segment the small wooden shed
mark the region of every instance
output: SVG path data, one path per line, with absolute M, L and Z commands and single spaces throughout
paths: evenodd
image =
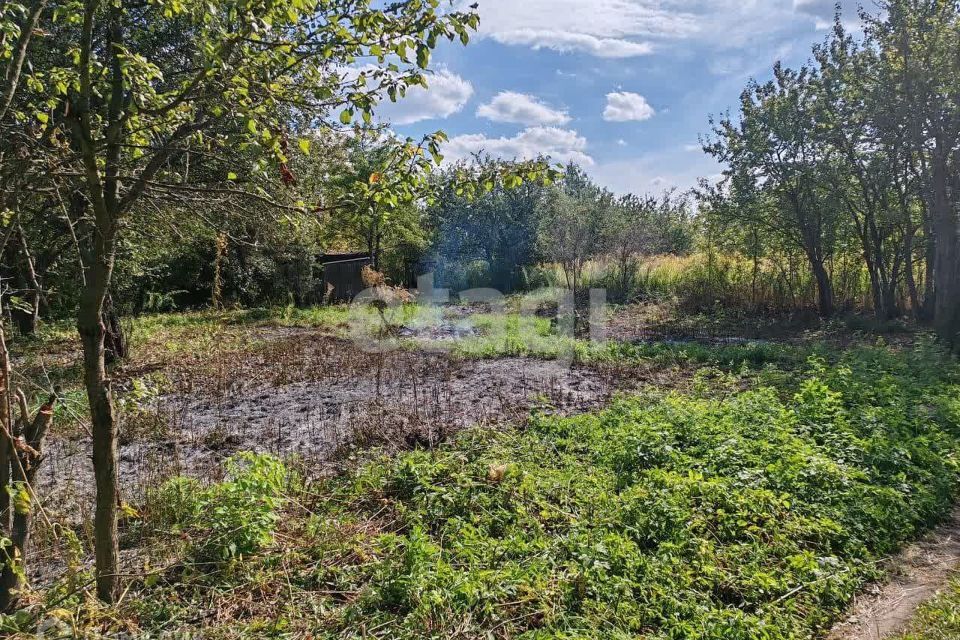
M 362 271 L 364 267 L 372 265 L 372 257 L 367 253 L 352 253 L 348 254 L 325 254 L 318 259 L 319 264 L 323 266 L 323 276 L 322 291 L 325 299 L 332 303 L 349 303 L 357 295 L 366 288 L 362 276 Z

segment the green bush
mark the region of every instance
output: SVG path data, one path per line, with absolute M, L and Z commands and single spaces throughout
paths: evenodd
M 244 453 L 226 461 L 227 476 L 225 481 L 205 487 L 195 480 L 184 478 L 174 478 L 163 485 L 151 499 L 151 518 L 159 527 L 181 531 L 189 535 L 192 558 L 202 562 L 218 561 L 254 553 L 271 543 L 279 511 L 283 505 L 289 474 L 283 463 L 273 456 Z
M 799 640 L 822 636 L 866 583 L 880 577 L 883 558 L 949 514 L 960 478 L 960 376 L 956 362 L 929 341 L 908 352 L 879 347 L 854 349 L 829 361 L 815 357 L 798 364 L 790 351 L 788 373 L 775 365 L 787 353 L 730 351 L 695 378 L 688 391 L 619 398 L 606 410 L 570 418 L 536 414 L 524 428 L 513 430 L 472 429 L 438 449 L 377 458 L 299 494 L 282 549 L 266 549 L 283 504 L 288 475 L 273 458 L 241 458 L 223 484 L 205 488 L 183 479 L 166 484 L 154 513 L 186 533 L 195 557 L 213 561 L 260 551 L 223 571 L 189 573 L 168 584 L 146 585 L 133 611 L 145 629 L 202 630 L 212 637 L 244 637 L 269 627 L 292 637 L 469 638 L 703 640 Z M 228 619 L 198 612 L 221 610 L 241 601 Z M 755 385 L 749 384 L 750 363 L 765 363 Z M 739 373 L 724 366 L 729 361 L 748 365 Z M 671 351 L 646 355 L 667 358 L 678 355 Z
M 944 400 L 958 393 L 956 369 L 941 359 L 874 348 L 852 352 L 836 367 L 812 359 L 807 373 L 790 388 L 761 388 L 719 397 L 672 394 L 623 399 L 598 414 L 569 418 L 539 417 L 522 433 L 471 432 L 439 452 L 416 452 L 370 465 L 342 486 L 333 503 L 351 505 L 328 515 L 333 519 L 380 515 L 389 504 L 391 530 L 375 539 L 368 564 L 328 572 L 324 589 L 360 592 L 344 613 L 344 630 L 358 620 L 395 638 L 441 637 L 460 629 L 479 636 L 494 628 L 498 637 L 554 638 L 749 639 L 762 640 L 805 638 L 829 627 L 861 585 L 878 575 L 876 561 L 941 518 L 949 511 L 958 477 L 958 416 L 955 405 Z

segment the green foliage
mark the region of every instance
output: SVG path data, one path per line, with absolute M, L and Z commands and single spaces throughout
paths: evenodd
M 462 164 L 438 176 L 438 190 L 434 203 L 426 212 L 435 236 L 430 257 L 437 262 L 437 282 L 456 291 L 482 287 L 493 287 L 506 294 L 522 286 L 521 268 L 537 262 L 536 238 L 540 217 L 539 204 L 546 190 L 544 184 L 528 180 L 512 187 L 509 179 L 519 166 L 515 163 L 480 158 L 472 165 Z M 483 188 L 472 192 L 463 190 L 463 172 L 473 172 L 478 177 L 471 182 L 483 181 Z
M 183 532 L 192 540 L 190 554 L 200 562 L 219 561 L 255 553 L 271 543 L 290 478 L 289 472 L 280 460 L 270 456 L 245 453 L 226 461 L 227 480 L 204 488 L 199 482 L 186 478 L 174 478 L 159 488 L 150 501 L 152 521 L 156 526 Z
M 306 488 L 293 482 L 276 459 L 247 455 L 231 462 L 226 482 L 207 487 L 186 479 L 172 480 L 150 499 L 144 513 L 161 544 L 171 536 L 186 539 L 189 558 L 218 564 L 218 571 L 189 571 L 145 579 L 117 613 L 134 615 L 144 631 L 202 629 L 212 637 L 286 636 L 423 638 L 468 637 L 521 638 L 648 638 L 652 640 L 797 640 L 815 637 L 830 626 L 865 583 L 880 577 L 880 560 L 949 514 L 960 478 L 960 368 L 933 341 L 921 340 L 914 349 L 856 348 L 840 356 L 803 358 L 801 351 L 750 345 L 695 349 L 680 345 L 637 347 L 641 353 L 610 354 L 612 361 L 643 357 L 708 362 L 685 391 L 618 398 L 608 409 L 574 418 L 536 414 L 524 428 L 504 431 L 472 430 L 436 450 L 372 458 L 353 471 Z M 929 607 L 922 620 L 951 620 L 951 600 Z M 269 546 L 277 527 L 283 528 L 283 549 Z M 764 366 L 754 385 L 745 367 Z M 227 620 L 208 613 L 227 609 L 236 612 Z M 243 555 L 243 562 L 221 564 L 222 559 Z
M 537 418 L 526 432 L 507 434 L 471 433 L 439 452 L 418 452 L 370 465 L 343 486 L 332 504 L 351 503 L 347 511 L 334 507 L 333 518 L 353 518 L 390 508 L 395 525 L 375 542 L 372 565 L 328 570 L 324 577 L 327 589 L 360 589 L 360 597 L 345 609 L 343 624 L 363 619 L 394 638 L 421 637 L 424 628 L 439 636 L 458 628 L 494 629 L 508 637 L 544 637 L 755 638 L 801 638 L 827 627 L 862 583 L 878 574 L 873 562 L 947 513 L 957 481 L 957 417 L 934 411 L 925 402 L 957 390 L 956 369 L 938 372 L 917 356 L 904 360 L 881 348 L 851 353 L 840 366 L 828 367 L 816 359 L 794 395 L 763 387 L 720 400 L 675 394 L 622 400 L 602 413 L 574 418 Z
M 954 580 L 939 597 L 921 606 L 908 631 L 898 638 L 898 640 L 954 640 L 960 636 L 960 580 Z

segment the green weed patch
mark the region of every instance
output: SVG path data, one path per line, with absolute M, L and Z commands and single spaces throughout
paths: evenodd
M 879 576 L 879 560 L 941 519 L 950 509 L 957 485 L 960 444 L 960 378 L 955 365 L 935 348 L 923 344 L 907 355 L 880 348 L 855 350 L 830 367 L 815 358 L 789 388 L 760 387 L 735 393 L 658 394 L 622 399 L 600 413 L 568 418 L 534 416 L 527 428 L 504 432 L 472 430 L 440 449 L 372 460 L 350 474 L 298 492 L 283 503 L 286 516 L 261 520 L 279 529 L 274 544 L 242 560 L 225 553 L 215 569 L 174 571 L 144 586 L 124 611 L 146 629 L 203 629 L 207 637 L 331 637 L 436 638 L 458 637 L 773 640 L 813 637 L 829 627 L 864 583 Z M 214 612 L 253 597 L 227 621 Z M 190 540 L 184 557 L 197 557 L 203 537 Z M 262 505 L 234 495 L 224 507 Z

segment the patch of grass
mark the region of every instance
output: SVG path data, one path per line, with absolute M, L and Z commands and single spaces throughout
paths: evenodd
M 960 637 L 960 578 L 951 583 L 943 593 L 930 602 L 923 605 L 918 611 L 907 632 L 900 636 L 900 640 L 955 640 Z
M 814 347 L 804 348 L 767 342 L 751 342 L 712 345 L 692 342 L 661 342 L 639 343 L 608 342 L 594 348 L 591 352 L 591 358 L 598 361 L 650 361 L 662 365 L 707 364 L 726 367 L 732 371 L 743 367 L 758 368 L 768 365 L 775 365 L 782 368 L 795 368 L 800 366 L 812 355 L 820 351 Z
M 760 387 L 740 392 L 651 394 L 621 399 L 605 411 L 573 418 L 535 416 L 526 428 L 510 431 L 472 430 L 438 449 L 376 459 L 343 476 L 294 490 L 286 497 L 272 546 L 262 541 L 243 559 L 218 560 L 212 568 L 187 563 L 135 584 L 122 606 L 95 620 L 115 619 L 148 631 L 200 631 L 209 638 L 285 637 L 352 638 L 645 638 L 653 640 L 790 640 L 815 636 L 840 615 L 857 589 L 879 573 L 877 561 L 945 516 L 956 493 L 960 447 L 960 377 L 956 364 L 933 346 L 922 342 L 915 351 L 900 354 L 882 347 L 853 350 L 831 365 L 815 357 L 787 388 Z M 213 523 L 189 527 L 192 549 L 203 549 L 205 536 L 217 541 L 224 529 Z

